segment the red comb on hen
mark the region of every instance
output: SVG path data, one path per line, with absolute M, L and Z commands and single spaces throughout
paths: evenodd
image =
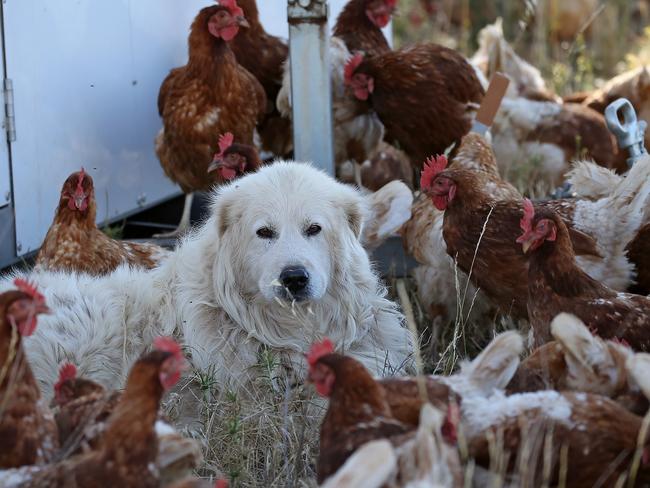
M 77 369 L 75 365 L 69 362 L 66 362 L 60 367 L 58 380 L 54 387 L 55 394 L 58 394 L 64 382 L 76 378 L 77 373 Z
M 227 133 L 220 135 L 218 143 L 220 151 L 219 156 L 223 155 L 224 152 L 232 145 L 234 141 L 234 137 L 232 133 L 228 132 Z
M 440 155 L 436 156 L 432 156 L 428 158 L 421 173 L 420 186 L 423 191 L 429 190 L 436 176 L 446 168 L 448 163 L 447 157 L 444 155 Z
M 82 166 L 80 172 L 79 170 L 77 185 L 77 190 L 83 192 L 83 188 L 82 184 L 85 176 L 86 175 L 85 170 Z
M 398 0 L 385 0 L 385 4 L 389 7 L 393 8 L 396 7 L 397 1 Z
M 64 381 L 75 378 L 77 374 L 77 369 L 74 364 L 70 362 L 66 362 L 60 367 L 59 372 L 59 383 L 62 383 Z
M 215 488 L 228 488 L 229 484 L 227 480 L 221 479 L 217 480 L 216 481 L 214 487 Z
M 37 290 L 36 285 L 29 283 L 27 280 L 19 278 L 14 279 L 14 284 L 18 290 L 28 295 L 39 305 L 45 305 L 45 297 Z
M 357 68 L 361 63 L 363 61 L 364 57 L 363 53 L 357 52 L 352 56 L 346 64 L 344 68 L 344 81 L 347 86 L 352 82 L 352 78 Z
M 161 336 L 154 339 L 153 344 L 155 349 L 160 351 L 172 353 L 176 358 L 184 358 L 181 347 L 173 338 Z
M 313 343 L 306 357 L 308 364 L 312 366 L 322 357 L 326 355 L 330 354 L 334 352 L 334 346 L 331 340 L 326 337 L 322 341 Z
M 243 18 L 244 14 L 243 9 L 242 9 L 237 5 L 236 0 L 219 0 L 219 4 L 228 8 L 228 9 L 233 16 L 242 16 Z
M 523 208 L 524 214 L 520 222 L 520 227 L 524 232 L 528 232 L 532 230 L 532 223 L 535 213 L 533 204 L 530 200 L 526 198 L 523 202 Z
M 159 337 L 153 340 L 154 349 L 161 351 L 172 353 L 172 357 L 165 360 L 159 374 L 161 384 L 165 389 L 169 389 L 175 385 L 180 379 L 182 372 L 188 368 L 188 364 L 183 354 L 181 347 L 175 340 L 170 337 Z

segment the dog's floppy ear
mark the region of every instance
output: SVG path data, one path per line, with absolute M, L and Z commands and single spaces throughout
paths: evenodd
M 218 233 L 219 237 L 222 237 L 231 225 L 236 222 L 238 218 L 236 205 L 233 199 L 229 198 L 228 194 L 220 194 L 213 202 L 213 214 L 216 216 Z
M 364 209 L 362 201 L 360 198 L 352 198 L 344 203 L 343 208 L 347 218 L 348 224 L 357 239 L 360 239 L 364 217 Z

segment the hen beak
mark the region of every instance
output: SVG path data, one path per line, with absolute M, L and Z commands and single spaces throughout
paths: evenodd
M 531 248 L 535 240 L 534 238 L 529 238 L 529 239 L 520 241 L 524 255 L 525 253 L 526 255 Z
M 246 28 L 250 28 L 250 24 L 248 22 L 245 17 L 241 16 L 237 16 L 236 19 L 236 21 L 238 25 Z
M 75 207 L 79 210 L 81 210 L 84 202 L 86 199 L 86 195 L 84 194 L 80 195 L 75 195 L 74 197 L 74 201 Z
M 223 164 L 223 160 L 220 158 L 215 158 L 210 164 L 208 167 L 207 172 L 209 173 L 214 171 L 221 167 Z

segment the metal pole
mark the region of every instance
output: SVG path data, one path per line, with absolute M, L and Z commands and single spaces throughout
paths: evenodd
M 291 95 L 293 115 L 294 158 L 299 161 L 312 162 L 330 175 L 334 175 L 334 168 L 331 89 L 329 51 L 328 0 L 288 0 L 288 10 L 291 86 Z

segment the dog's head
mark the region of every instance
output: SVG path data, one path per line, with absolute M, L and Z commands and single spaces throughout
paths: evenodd
M 323 173 L 306 164 L 278 162 L 222 188 L 215 199 L 213 210 L 220 243 L 215 266 L 222 266 L 221 272 L 227 268 L 244 298 L 248 300 L 262 298 L 267 301 L 305 302 L 322 300 L 336 279 L 336 270 L 340 268 L 338 260 L 348 259 L 351 246 L 358 248 L 364 212 L 362 197 L 355 189 L 337 182 Z

